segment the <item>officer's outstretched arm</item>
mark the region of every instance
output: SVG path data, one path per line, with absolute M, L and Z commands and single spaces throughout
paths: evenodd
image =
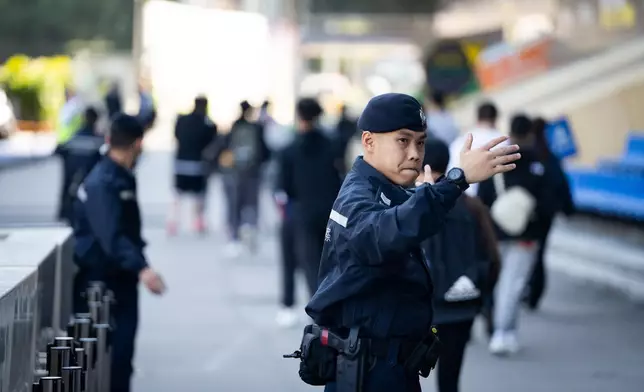
M 456 185 L 443 180 L 434 185 L 427 184 L 418 187 L 415 193 L 403 204 L 390 208 L 370 200 L 360 201 L 353 205 L 346 224 L 349 235 L 349 242 L 356 253 L 360 255 L 363 260 L 370 264 L 379 264 L 391 259 L 386 256 L 405 252 L 442 229 L 446 215 L 462 192 Z
M 142 252 L 141 247 L 135 245 L 132 241 L 122 234 L 120 224 L 122 211 L 120 197 L 116 190 L 112 189 L 102 189 L 95 187 L 89 187 L 86 191 L 87 197 L 85 201 L 86 211 L 87 218 L 94 234 L 97 238 L 101 247 L 107 256 L 118 264 L 121 270 L 130 271 L 138 276 L 139 272 L 148 265 Z

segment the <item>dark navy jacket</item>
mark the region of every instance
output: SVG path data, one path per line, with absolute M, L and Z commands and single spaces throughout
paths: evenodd
M 73 201 L 78 187 L 85 177 L 99 160 L 101 156 L 100 149 L 104 142 L 104 137 L 94 134 L 94 129 L 89 126 L 84 126 L 67 142 L 57 147 L 56 152 L 62 159 L 63 168 L 64 172 L 62 188 L 62 197 L 59 214 L 61 218 L 64 218 L 71 222 L 73 218 Z
M 286 193 L 295 218 L 306 224 L 323 228 L 327 222 L 329 214 L 342 183 L 341 174 L 337 164 L 338 162 L 334 147 L 333 142 L 318 130 L 313 130 L 302 134 L 299 134 L 289 146 L 283 150 L 278 159 L 278 188 Z
M 143 252 L 145 243 L 141 235 L 141 221 L 137 195 L 136 181 L 132 172 L 113 161 L 109 156 L 105 156 L 93 169 L 79 188 L 75 206 L 76 218 L 73 226 L 75 241 L 75 258 L 78 265 L 91 279 L 98 279 L 121 284 L 136 283 L 140 271 L 148 265 Z
M 362 334 L 367 337 L 381 338 L 396 337 L 419 338 L 425 336 L 432 324 L 432 295 L 433 287 L 428 262 L 425 258 L 420 247 L 421 242 L 442 229 L 446 215 L 462 192 L 452 183 L 442 181 L 433 186 L 424 185 L 411 192 L 396 185 L 359 157 L 348 174 L 333 206 L 327 228 L 319 276 L 319 288 L 307 306 L 306 311 L 317 323 L 332 328 L 344 329 L 356 326 L 363 327 Z
M 80 129 L 71 139 L 57 148 L 56 153 L 60 155 L 63 159 L 65 176 L 72 180 L 76 174 L 81 173 L 85 176 L 99 160 L 101 156 L 99 150 L 104 143 L 104 139 L 101 135 L 96 135 L 91 127 L 85 126 Z

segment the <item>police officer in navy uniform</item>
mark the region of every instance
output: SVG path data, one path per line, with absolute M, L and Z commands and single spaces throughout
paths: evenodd
M 111 309 L 113 320 L 111 380 L 111 391 L 116 392 L 129 392 L 136 331 L 138 322 L 138 284 L 140 280 L 154 294 L 164 293 L 165 287 L 160 276 L 150 268 L 144 254 L 145 242 L 141 235 L 141 219 L 137 196 L 136 180 L 132 170 L 142 149 L 143 127 L 135 117 L 119 113 L 112 121 L 109 138 L 110 150 L 89 174 L 79 188 L 75 205 L 76 222 L 74 226 L 75 248 L 75 261 L 79 268 L 74 284 L 75 297 L 74 306 L 76 312 L 84 311 L 82 295 L 89 281 L 102 280 L 114 294 L 115 302 Z
M 60 197 L 58 217 L 62 220 L 66 221 L 71 224 L 73 219 L 73 202 L 78 187 L 85 177 L 93 167 L 100 159 L 101 155 L 99 151 L 104 141 L 104 137 L 98 134 L 97 125 L 99 114 L 93 107 L 88 107 L 85 111 L 82 126 L 70 140 L 58 146 L 55 153 L 63 159 L 63 176 L 62 187 Z
M 414 185 L 423 168 L 426 121 L 420 102 L 408 95 L 391 93 L 378 96 L 370 100 L 358 122 L 364 154 L 356 160 L 347 176 L 330 213 L 319 275 L 319 288 L 305 309 L 316 323 L 340 334 L 359 328 L 359 335 L 367 348 L 362 355 L 369 356 L 369 365 L 363 376 L 362 392 L 420 391 L 418 369 L 408 369 L 403 365 L 417 343 L 427 337 L 432 323 L 432 282 L 429 265 L 421 250 L 421 243 L 442 229 L 446 214 L 469 185 L 514 168 L 513 162 L 520 157 L 517 145 L 493 148 L 507 139 L 497 138 L 478 149 L 471 149 L 473 138 L 468 134 L 460 156 L 461 167 L 452 169 L 434 184 L 429 166 L 424 167 L 424 181 Z M 335 382 L 328 382 L 325 391 L 335 391 L 344 387 Z

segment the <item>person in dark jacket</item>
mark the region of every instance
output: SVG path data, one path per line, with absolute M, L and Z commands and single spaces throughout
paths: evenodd
M 464 355 L 473 322 L 480 310 L 485 297 L 491 295 L 499 269 L 500 261 L 494 227 L 486 207 L 476 198 L 464 194 L 456 202 L 453 208 L 446 215 L 443 229 L 424 243 L 425 254 L 430 261 L 430 267 L 434 284 L 433 302 L 434 308 L 434 319 L 442 345 L 442 350 L 438 366 L 438 375 L 437 380 L 439 392 L 457 392 Z M 449 160 L 449 146 L 439 139 L 431 139 L 426 142 L 424 164 L 431 166 L 433 180 L 438 181 L 446 173 Z
M 265 142 L 264 135 L 264 127 L 259 123 L 253 121 L 253 108 L 246 100 L 240 103 L 241 115 L 233 124 L 229 133 L 222 137 L 219 157 L 220 167 L 222 167 L 225 192 L 227 203 L 227 218 L 231 241 L 228 253 L 232 256 L 237 256 L 242 249 L 241 242 L 245 241 L 253 252 L 255 249 L 256 233 L 258 229 L 259 207 L 259 196 L 261 180 L 262 168 L 270 157 L 270 152 Z
M 104 142 L 104 137 L 98 133 L 97 125 L 99 118 L 99 113 L 94 107 L 89 107 L 84 111 L 83 124 L 70 140 L 58 146 L 55 153 L 62 158 L 63 163 L 63 177 L 60 197 L 58 217 L 62 220 L 72 224 L 73 220 L 73 202 L 76 196 L 76 192 L 78 187 L 85 177 L 99 160 L 101 156 L 100 149 Z
M 136 179 L 132 170 L 142 149 L 143 127 L 135 117 L 119 114 L 112 120 L 109 138 L 110 150 L 92 170 L 79 187 L 75 204 L 74 245 L 74 260 L 79 269 L 74 281 L 74 312 L 87 312 L 87 301 L 82 295 L 90 281 L 102 281 L 114 294 L 115 301 L 110 310 L 115 327 L 110 335 L 111 343 L 110 392 L 129 392 L 138 320 L 138 285 L 141 281 L 153 294 L 164 293 L 165 286 L 161 278 L 149 265 L 144 254 L 145 242 L 142 237 L 140 211 L 137 199 Z
M 486 206 L 491 208 L 500 243 L 500 251 L 502 259 L 502 266 L 494 303 L 494 332 L 489 346 L 491 353 L 501 355 L 514 353 L 519 349 L 517 335 L 519 306 L 524 287 L 532 271 L 535 262 L 544 221 L 552 216 L 554 208 L 554 191 L 555 185 L 545 167 L 534 150 L 534 140 L 531 120 L 524 115 L 517 115 L 512 118 L 510 136 L 512 142 L 521 146 L 522 158 L 518 161 L 516 170 L 481 183 L 478 195 Z M 523 217 L 527 218 L 522 223 L 519 219 Z
M 177 147 L 174 165 L 174 185 L 176 193 L 171 216 L 167 226 L 168 233 L 172 235 L 176 233 L 178 226 L 180 206 L 180 199 L 182 195 L 192 195 L 195 199 L 195 217 L 194 226 L 196 231 L 202 233 L 207 229 L 204 216 L 208 176 L 208 166 L 204 159 L 205 150 L 213 143 L 217 135 L 217 127 L 208 117 L 207 113 L 208 107 L 208 100 L 204 97 L 195 98 L 194 110 L 190 114 L 178 116 L 175 127 L 175 138 L 177 142 Z
M 364 154 L 357 159 L 345 179 L 331 210 L 325 235 L 319 275 L 319 287 L 305 310 L 315 323 L 345 336 L 350 331 L 358 331 L 364 345 L 370 349 L 363 353 L 368 369 L 363 375 L 362 386 L 364 392 L 388 391 L 420 391 L 419 372 L 421 367 L 432 366 L 431 361 L 422 361 L 418 367 L 405 364 L 412 352 L 431 337 L 433 284 L 429 264 L 422 254 L 421 243 L 444 229 L 445 217 L 470 183 L 482 181 L 496 173 L 512 170 L 514 160 L 518 159 L 517 146 L 494 147 L 508 139 L 502 136 L 476 149 L 471 149 L 473 138 L 469 134 L 460 156 L 461 168 L 452 169 L 434 185 L 430 167 L 425 166 L 423 182 L 412 188 L 423 169 L 424 143 L 427 136 L 425 116 L 419 102 L 409 95 L 390 93 L 377 96 L 369 101 L 358 122 Z M 338 385 L 333 381 L 326 384 L 326 391 L 347 390 L 347 385 Z
M 545 132 L 547 127 L 547 122 L 542 118 L 536 118 L 533 122 L 533 130 L 535 142 L 535 151 L 548 172 L 554 178 L 551 180 L 557 184 L 555 199 L 554 200 L 557 206 L 555 213 L 547 219 L 543 220 L 541 235 L 539 242 L 536 262 L 526 289 L 525 301 L 530 309 L 534 310 L 538 308 L 546 288 L 547 278 L 545 267 L 544 258 L 548 235 L 557 212 L 562 212 L 568 216 L 574 214 L 575 209 L 569 184 L 568 179 L 562 168 L 560 160 L 551 152 L 547 141 Z
M 334 141 L 336 142 L 339 162 L 340 162 L 343 176 L 345 175 L 348 170 L 346 163 L 346 154 L 350 143 L 356 136 L 358 132 L 357 121 L 349 115 L 348 109 L 346 105 L 342 105 L 341 109 L 340 118 L 336 126 L 336 129 Z
M 311 296 L 316 291 L 320 258 L 324 241 L 326 226 L 331 208 L 342 183 L 338 159 L 334 143 L 324 135 L 317 125 L 317 121 L 322 114 L 322 108 L 315 99 L 303 98 L 297 104 L 296 110 L 298 119 L 296 139 L 283 151 L 278 159 L 278 187 L 286 196 L 286 201 L 292 208 L 297 258 L 305 274 Z

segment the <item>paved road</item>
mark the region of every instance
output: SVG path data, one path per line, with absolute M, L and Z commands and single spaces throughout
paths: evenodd
M 222 204 L 219 182 L 213 180 L 210 212 L 213 230 L 208 236 L 200 237 L 186 231 L 176 238 L 167 238 L 163 230 L 165 208 L 170 200 L 169 155 L 162 153 L 148 153 L 139 167 L 140 191 L 146 228 L 145 235 L 149 243 L 148 257 L 164 275 L 170 288 L 165 298 L 156 298 L 144 292 L 141 301 L 141 327 L 138 341 L 136 391 L 148 392 L 203 391 L 301 391 L 314 390 L 298 380 L 296 361 L 281 359 L 281 354 L 292 351 L 298 345 L 299 329 L 283 330 L 275 327 L 274 318 L 277 308 L 279 267 L 274 233 L 269 223 L 264 225 L 259 255 L 230 260 L 221 255 L 224 241 L 221 228 Z M 641 392 L 644 384 L 644 341 L 641 334 L 644 329 L 644 308 L 632 304 L 616 294 L 556 273 L 552 275 L 551 290 L 540 313 L 524 315 L 521 328 L 524 351 L 515 358 L 503 360 L 490 357 L 480 339 L 474 339 L 469 349 L 463 377 L 463 391 L 492 392 L 584 391 L 589 392 Z M 50 161 L 33 166 L 0 173 L 0 222 L 41 222 L 50 220 L 54 210 L 58 167 Z M 275 222 L 269 201 L 265 200 L 263 222 Z M 435 380 L 431 377 L 423 383 L 426 391 L 433 391 Z

